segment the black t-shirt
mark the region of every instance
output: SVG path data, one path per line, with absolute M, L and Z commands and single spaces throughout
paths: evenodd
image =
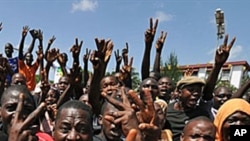
M 180 140 L 180 136 L 182 132 L 184 127 L 188 121 L 196 117 L 200 116 L 204 116 L 209 117 L 209 115 L 207 111 L 198 106 L 195 107 L 195 109 L 187 111 L 183 111 L 175 110 L 174 108 L 174 104 L 176 103 L 170 103 L 168 106 L 167 110 L 167 114 L 166 119 L 167 119 L 166 123 L 166 127 L 172 131 L 173 135 L 173 141 L 178 141 Z

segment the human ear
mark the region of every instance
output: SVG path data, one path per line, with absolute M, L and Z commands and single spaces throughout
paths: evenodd
M 101 115 L 98 116 L 98 121 L 99 125 L 102 125 L 104 123 L 102 122 L 103 116 Z

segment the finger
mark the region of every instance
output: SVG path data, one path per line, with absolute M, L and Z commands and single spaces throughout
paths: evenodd
M 236 40 L 236 37 L 234 37 L 231 41 L 228 47 L 229 47 L 229 51 L 231 49 L 233 45 Z
M 149 89 L 145 89 L 143 90 L 144 94 L 145 103 L 147 104 L 148 108 L 148 110 L 153 112 L 154 111 L 155 111 L 152 97 L 151 93 Z
M 127 136 L 126 135 L 126 140 L 124 141 L 136 141 L 137 131 L 136 129 L 130 129 Z
M 153 20 L 154 19 L 150 18 L 150 30 L 154 29 L 153 28 Z
M 39 116 L 43 111 L 46 106 L 46 105 L 43 101 L 31 114 L 27 117 L 23 123 L 23 127 L 21 128 L 25 129 L 30 126 L 30 125 L 32 122 L 33 121 L 38 117 L 39 117 Z
M 121 102 L 117 100 L 110 96 L 109 96 L 104 92 L 101 93 L 104 98 L 118 109 L 120 110 L 124 110 L 125 108 L 124 104 Z
M 130 66 L 132 67 L 133 61 L 133 57 L 131 57 L 129 65 Z
M 78 47 L 78 38 L 75 38 L 75 43 Z
M 228 34 L 226 34 L 224 40 L 224 47 L 228 46 L 227 45 L 228 39 Z
M 82 39 L 79 46 L 80 51 L 83 43 Z
M 156 31 L 158 24 L 158 19 L 156 19 L 155 26 L 154 27 L 154 31 Z
M 127 50 L 128 52 L 128 43 L 126 41 L 126 47 L 125 47 Z
M 137 96 L 136 92 L 132 91 L 134 90 L 129 90 L 129 92 L 128 93 L 134 103 L 138 106 L 140 110 L 145 110 L 145 106 L 142 100 Z
M 124 105 L 125 104 L 130 107 L 131 107 L 131 105 L 126 94 L 125 93 L 125 88 L 123 87 L 121 87 L 121 92 Z
M 24 95 L 22 92 L 19 96 L 19 99 L 15 114 L 14 120 L 16 121 L 20 119 L 21 119 L 22 112 L 24 101 Z
M 158 129 L 159 128 L 155 125 L 150 124 L 146 123 L 141 123 L 140 125 L 139 123 L 139 127 L 138 125 L 139 129 L 146 131 L 150 130 L 151 132 L 153 130 L 154 131 Z
M 108 121 L 112 123 L 114 123 L 114 119 L 115 121 L 114 117 L 109 115 L 105 115 L 103 118 Z M 111 113 L 110 113 L 111 115 L 113 114 Z

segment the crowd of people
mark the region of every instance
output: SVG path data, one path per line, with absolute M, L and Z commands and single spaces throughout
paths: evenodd
M 149 19 L 149 27 L 145 32 L 145 45 L 141 68 L 141 82 L 138 90 L 132 90 L 132 79 L 133 57 L 129 57 L 128 43 L 120 55 L 118 50 L 114 52 L 116 63 L 116 69 L 114 74 L 107 75 L 106 71 L 114 46 L 112 40 L 95 38 L 96 50 L 90 51 L 87 47 L 82 59 L 84 66 L 80 65 L 80 55 L 83 42 L 76 39 L 70 50 L 73 63 L 68 67 L 68 60 L 69 54 L 62 52 L 57 48 L 51 47 L 56 38 L 52 36 L 44 50 L 43 33 L 41 29 L 31 29 L 27 26 L 23 26 L 18 51 L 18 56 L 13 56 L 14 48 L 11 43 L 6 43 L 4 48 L 5 54 L 0 54 L 0 87 L 1 107 L 0 111 L 1 121 L 0 139 L 4 141 L 32 141 L 36 140 L 43 141 L 161 141 L 191 141 L 195 140 L 218 141 L 230 141 L 230 125 L 250 125 L 250 108 L 249 101 L 243 98 L 250 85 L 250 79 L 246 82 L 235 92 L 225 86 L 215 86 L 223 65 L 227 60 L 236 39 L 235 37 L 228 43 L 229 36 L 225 35 L 223 44 L 216 50 L 213 68 L 207 79 L 200 78 L 189 72 L 185 72 L 183 77 L 174 85 L 171 76 L 162 76 L 160 72 L 160 66 L 162 51 L 167 36 L 167 32 L 162 31 L 155 43 L 156 53 L 152 71 L 150 68 L 150 55 L 158 25 L 158 19 Z M 61 74 L 57 81 L 49 81 L 49 74 L 56 61 L 60 66 Z M 25 38 L 29 33 L 32 38 L 30 45 L 26 51 L 24 51 Z M 36 53 L 36 60 L 33 55 L 36 41 L 39 41 Z M 89 71 L 88 61 L 91 61 L 93 72 Z M 38 72 L 39 82 L 35 79 Z M 1 22 L 0 31 L 3 27 Z

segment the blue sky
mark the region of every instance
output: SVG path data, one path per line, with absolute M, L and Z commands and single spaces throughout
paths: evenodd
M 69 53 L 70 48 L 74 43 L 76 37 L 84 41 L 81 56 L 81 61 L 86 47 L 92 50 L 96 49 L 94 38 L 112 39 L 114 46 L 114 50 L 121 50 L 127 41 L 129 45 L 129 55 L 134 57 L 134 66 L 138 72 L 141 70 L 141 65 L 144 49 L 144 33 L 149 26 L 149 18 L 159 19 L 155 40 L 159 37 L 161 30 L 168 33 L 164 46 L 162 54 L 163 61 L 166 60 L 171 52 L 175 52 L 178 58 L 179 65 L 207 63 L 213 61 L 217 41 L 215 19 L 214 13 L 217 8 L 221 8 L 224 11 L 226 31 L 229 35 L 229 42 L 235 36 L 237 38 L 230 55 L 229 61 L 250 60 L 249 34 L 250 30 L 249 26 L 250 20 L 247 15 L 250 11 L 249 7 L 250 3 L 246 1 L 242 2 L 230 0 L 231 1 L 217 0 L 146 0 L 53 0 L 1 0 L 0 16 L 0 20 L 3 24 L 3 29 L 0 33 L 0 45 L 3 49 L 5 43 L 10 42 L 17 47 L 20 42 L 22 27 L 27 25 L 32 29 L 42 29 L 44 37 L 44 46 L 53 35 L 57 37 L 52 47 L 60 48 L 60 51 Z M 114 54 L 109 61 L 108 70 L 113 70 L 115 66 Z M 151 66 L 155 56 L 155 47 L 153 46 L 151 54 Z M 30 43 L 32 36 L 28 35 L 25 42 L 27 47 Z M 69 60 L 69 66 L 71 66 L 71 60 Z M 91 63 L 88 67 L 92 68 Z

